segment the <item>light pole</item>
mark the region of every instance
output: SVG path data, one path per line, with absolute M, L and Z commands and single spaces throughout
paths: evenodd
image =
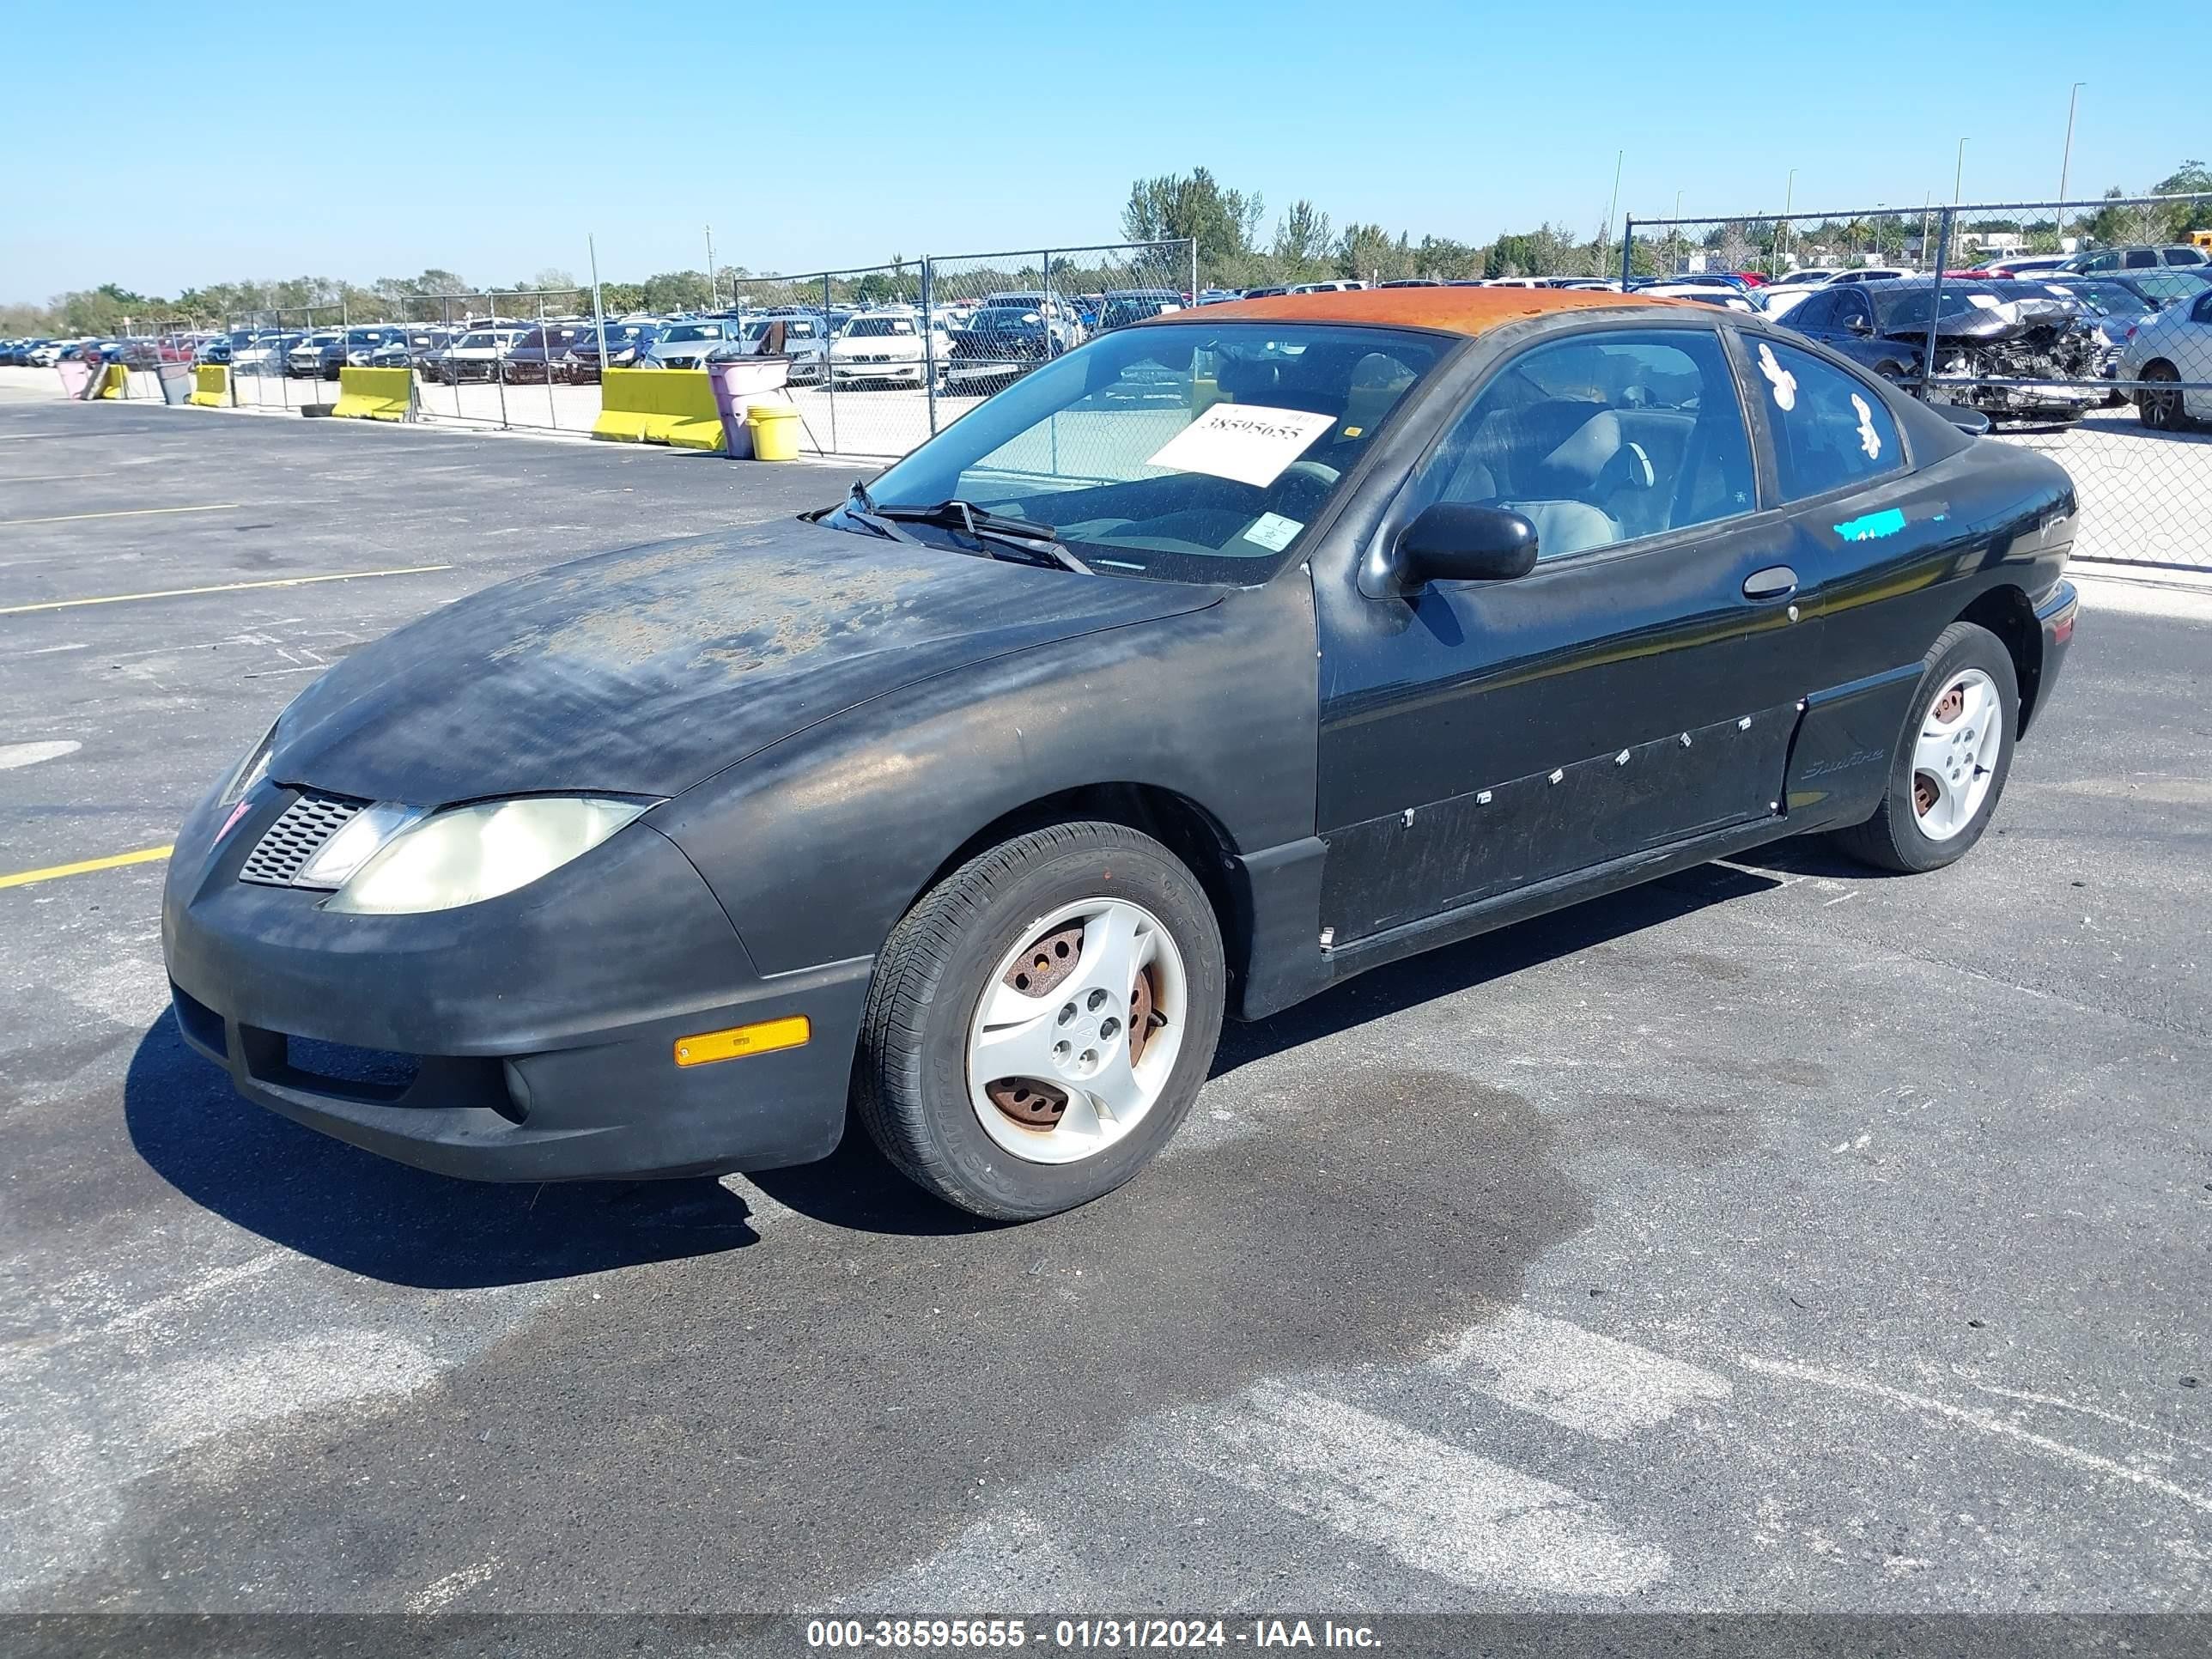
M 1967 137 L 1963 137 L 1959 140 L 1956 165 L 1954 170 L 1954 206 L 1959 205 L 1962 198 L 1960 193 L 1963 173 L 1963 158 L 1965 148 L 1968 141 Z
M 1783 237 L 1787 234 L 1790 210 L 1794 199 L 1794 180 L 1796 169 L 1793 167 L 1790 170 L 1785 185 L 1785 200 L 1784 214 L 1778 228 L 1773 250 L 1769 260 L 1770 275 L 1778 276 L 1781 273 L 1779 268 L 1782 256 L 1781 246 Z
M 1615 175 L 1606 222 L 1605 240 L 1609 247 L 1611 227 L 1617 210 L 1619 188 L 1626 149 L 1617 150 Z
M 711 224 L 705 226 L 707 270 L 709 283 L 709 311 L 718 308 L 718 292 L 713 251 Z
M 2063 246 L 2063 222 L 2070 168 L 2070 150 L 2079 90 L 2087 83 L 2081 82 L 2074 82 L 2069 91 L 2069 112 L 2062 156 L 2062 170 L 2057 212 L 2058 240 Z

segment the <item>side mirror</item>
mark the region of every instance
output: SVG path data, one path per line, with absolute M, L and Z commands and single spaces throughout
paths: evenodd
M 1966 405 L 1943 405 L 1941 413 L 1957 428 L 1972 436 L 1986 435 L 1991 428 L 1992 422 L 1987 413 L 1978 409 Z
M 1381 596 L 1407 597 L 1435 581 L 1504 580 L 1524 576 L 1534 567 L 1538 556 L 1538 533 L 1533 523 L 1521 514 L 1500 508 L 1446 501 L 1432 504 L 1404 529 L 1361 585 L 1364 590 Z
M 1848 332 L 1856 335 L 1863 336 L 1872 334 L 1872 326 L 1864 316 L 1854 314 L 1844 325 Z

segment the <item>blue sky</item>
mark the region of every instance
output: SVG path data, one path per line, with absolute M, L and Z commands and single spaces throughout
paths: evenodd
M 2073 150 L 2073 194 L 2146 186 L 2190 155 L 2212 159 L 2212 105 L 2200 87 L 2144 96 L 2150 65 L 2212 64 L 2212 10 L 2159 9 L 2116 36 L 2071 3 L 1674 6 L 1400 3 L 1020 6 L 660 4 L 635 12 L 548 3 L 527 11 L 378 5 L 331 27 L 311 8 L 111 1 L 97 9 L 26 3 L 15 9 L 0 131 L 5 177 L 37 185 L 0 211 L 0 300 L 33 300 L 109 280 L 160 294 L 209 281 L 317 274 L 366 281 L 443 265 L 477 283 L 507 282 L 551 265 L 584 274 L 587 231 L 610 279 L 703 264 L 701 225 L 713 223 L 718 262 L 792 271 L 920 254 L 1110 240 L 1133 178 L 1200 165 L 1267 199 L 1269 222 L 1300 195 L 1333 216 L 1478 242 L 1548 216 L 1587 234 L 1607 213 L 1616 150 L 1626 150 L 1621 207 L 1641 215 L 1778 209 L 1791 168 L 1797 208 L 1902 206 L 1948 198 L 1962 135 L 1966 200 L 2046 199 L 2057 191 L 2069 82 L 2085 78 Z M 123 65 L 128 82 L 94 94 L 88 78 Z

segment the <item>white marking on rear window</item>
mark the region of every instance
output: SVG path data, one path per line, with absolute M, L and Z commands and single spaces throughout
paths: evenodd
M 1858 416 L 1858 433 L 1862 447 L 1870 459 L 1878 459 L 1882 447 L 1881 437 L 1873 422 L 1871 407 L 1861 394 L 1852 393 L 1850 401 Z
M 1774 402 L 1778 408 L 1786 412 L 1794 409 L 1796 394 L 1796 377 L 1782 367 L 1770 346 L 1761 342 L 1758 348 L 1759 367 L 1770 384 Z

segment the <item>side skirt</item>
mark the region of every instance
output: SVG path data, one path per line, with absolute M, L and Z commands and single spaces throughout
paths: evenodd
M 1808 826 L 1778 814 L 1626 856 L 1371 934 L 1323 952 L 1331 982 L 1339 982 L 1365 970 L 1699 865 L 1798 833 Z

